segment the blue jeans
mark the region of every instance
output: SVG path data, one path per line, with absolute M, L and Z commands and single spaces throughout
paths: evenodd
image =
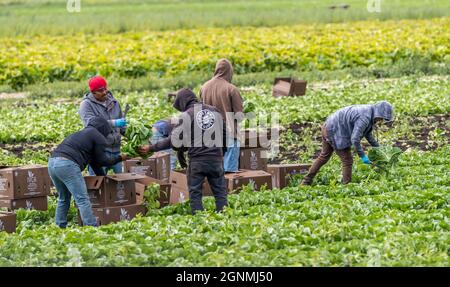
M 171 170 L 175 170 L 176 169 L 177 157 L 173 150 L 171 149 L 167 149 L 165 150 L 160 150 L 163 152 L 170 154 L 170 162 Z M 156 144 L 159 141 L 168 137 L 166 137 L 158 131 L 157 131 L 152 134 L 151 142 L 152 144 Z
M 109 170 L 114 170 L 112 171 L 116 174 L 123 173 L 122 162 L 120 162 L 112 166 L 102 167 L 105 173 L 106 174 L 107 174 Z M 113 152 L 105 151 L 105 154 L 109 157 L 120 155 L 120 152 Z M 95 173 L 90 165 L 88 165 L 88 171 L 91 176 L 95 175 Z
M 84 225 L 97 226 L 96 218 L 94 216 L 86 185 L 79 166 L 73 161 L 59 157 L 54 158 L 49 158 L 48 167 L 49 174 L 58 193 L 58 198 L 56 212 L 56 223 L 59 227 L 64 228 L 67 226 L 67 215 L 70 207 L 71 197 L 72 195 L 79 210 Z
M 226 141 L 232 143 L 231 146 L 227 146 L 227 151 L 224 155 L 224 171 L 227 172 L 237 172 L 239 168 L 240 145 L 240 141 L 237 139 L 229 139 Z

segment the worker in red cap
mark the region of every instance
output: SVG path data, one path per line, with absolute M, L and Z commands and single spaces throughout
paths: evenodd
M 111 157 L 115 157 L 120 154 L 121 136 L 124 135 L 127 123 L 124 117 L 119 103 L 108 89 L 106 80 L 100 76 L 94 76 L 88 82 L 90 92 L 86 93 L 80 105 L 79 114 L 85 127 L 88 126 L 90 120 L 95 117 L 101 117 L 108 121 L 112 128 L 113 132 L 107 136 L 107 145 L 105 151 L 107 156 Z M 112 166 L 103 167 L 106 174 L 111 168 L 114 173 L 122 173 L 122 163 L 120 162 Z M 89 165 L 89 173 L 94 176 L 94 172 Z

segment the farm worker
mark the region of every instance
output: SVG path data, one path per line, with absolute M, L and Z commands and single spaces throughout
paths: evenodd
M 322 133 L 322 149 L 319 157 L 315 160 L 308 173 L 302 181 L 302 185 L 310 185 L 320 168 L 327 163 L 334 151 L 339 157 L 342 163 L 342 184 L 351 183 L 353 158 L 351 152 L 352 144 L 364 164 L 371 164 L 370 160 L 364 152 L 360 142 L 364 136 L 371 146 L 377 147 L 379 144 L 372 135 L 372 131 L 375 124 L 379 122 L 389 123 L 393 121 L 393 108 L 391 104 L 385 101 L 382 101 L 372 105 L 353 105 L 340 109 L 328 117 L 321 129 Z
M 95 76 L 89 80 L 88 84 L 89 86 L 90 92 L 86 93 L 80 105 L 79 114 L 84 125 L 86 128 L 93 117 L 101 117 L 108 121 L 113 131 L 107 138 L 107 146 L 105 150 L 108 156 L 116 156 L 120 154 L 121 139 L 121 135 L 124 135 L 127 122 L 123 116 L 119 102 L 114 98 L 112 94 L 107 88 L 107 82 L 102 76 Z M 105 172 L 106 174 L 111 168 L 114 173 L 122 173 L 122 163 L 120 162 L 112 166 L 104 166 Z M 94 175 L 94 173 L 90 165 L 88 168 L 90 175 Z
M 48 170 L 51 178 L 58 193 L 58 199 L 56 213 L 56 224 L 63 229 L 67 226 L 67 215 L 70 205 L 72 195 L 80 212 L 80 215 L 84 225 L 96 226 L 96 220 L 93 213 L 85 182 L 82 173 L 88 163 L 91 165 L 96 175 L 101 176 L 105 175 L 105 170 L 101 167 L 112 165 L 127 159 L 126 154 L 116 155 L 105 153 L 105 149 L 107 145 L 107 137 L 112 131 L 110 124 L 104 119 L 100 117 L 92 117 L 85 128 L 68 136 L 53 152 L 48 162 Z
M 202 187 L 205 177 L 207 178 L 215 198 L 216 204 L 216 211 L 220 213 L 227 204 L 227 190 L 225 184 L 223 161 L 223 150 L 226 149 L 226 131 L 225 122 L 217 109 L 211 106 L 200 103 L 193 92 L 188 89 L 181 89 L 177 94 L 173 107 L 179 111 L 183 112 L 181 116 L 176 120 L 177 124 L 171 132 L 170 137 L 158 142 L 154 145 L 150 144 L 141 146 L 138 151 L 142 154 L 146 154 L 150 151 L 157 151 L 166 149 L 170 147 L 177 149 L 187 149 L 188 152 L 189 164 L 187 171 L 187 177 L 190 201 L 190 206 L 193 214 L 199 211 L 203 210 L 202 199 Z
M 160 120 L 156 122 L 152 125 L 152 133 L 151 142 L 154 146 L 157 142 L 166 138 L 169 138 L 171 131 L 173 127 L 171 124 L 171 120 L 170 119 Z M 170 147 L 169 149 L 163 150 L 161 151 L 170 154 L 170 162 L 171 170 L 175 170 L 176 168 L 177 157 L 174 153 L 174 152 Z
M 200 97 L 204 104 L 210 105 L 218 109 L 224 119 L 226 119 L 228 133 L 230 137 L 227 141 L 227 151 L 224 156 L 224 166 L 225 172 L 234 172 L 238 171 L 239 165 L 240 146 L 238 126 L 237 123 L 243 120 L 243 100 L 238 89 L 231 83 L 233 72 L 232 64 L 226 59 L 222 59 L 217 62 L 213 78 L 205 83 L 200 90 Z

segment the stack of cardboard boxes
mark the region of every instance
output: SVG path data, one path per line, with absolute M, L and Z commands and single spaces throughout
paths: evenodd
M 123 174 L 118 174 L 103 176 L 86 176 L 85 180 L 87 187 L 94 214 L 97 220 L 97 225 L 104 225 L 113 222 L 117 222 L 123 220 L 130 220 L 138 214 L 145 215 L 145 209 L 142 203 L 137 203 L 136 196 L 136 180 L 145 178 L 145 176 L 129 173 L 121 173 Z M 79 222 L 81 226 L 83 224 L 79 215 Z
M 250 183 L 254 191 L 259 191 L 264 184 L 268 189 L 272 189 L 272 178 L 270 174 L 261 170 L 240 170 L 235 173 L 225 173 L 225 185 L 228 193 L 234 193 L 239 191 L 239 188 Z M 189 199 L 189 194 L 186 171 L 185 170 L 171 171 L 171 178 L 170 182 L 172 186 L 171 200 L 170 203 L 173 204 L 183 202 Z M 205 179 L 202 190 L 203 196 L 213 196 L 211 188 L 206 178 Z
M 50 193 L 51 180 L 48 174 L 48 169 L 46 166 L 36 165 L 29 165 L 29 166 L 1 168 L 0 170 L 0 207 L 7 208 L 11 210 L 22 208 L 30 210 L 32 209 L 46 211 L 48 207 L 47 197 Z
M 267 170 L 267 160 L 268 156 L 267 153 L 271 146 L 272 141 L 277 140 L 277 138 L 272 138 L 272 134 L 278 136 L 278 130 L 272 129 L 263 129 L 259 130 L 247 129 L 242 132 L 241 135 L 240 159 L 239 166 L 240 169 L 249 170 Z

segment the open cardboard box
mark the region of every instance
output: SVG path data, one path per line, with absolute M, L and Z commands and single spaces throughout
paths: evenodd
M 273 92 L 273 96 L 277 97 L 284 96 L 294 96 L 305 95 L 306 91 L 307 81 L 303 80 L 299 80 L 292 77 L 278 77 L 274 79 Z

